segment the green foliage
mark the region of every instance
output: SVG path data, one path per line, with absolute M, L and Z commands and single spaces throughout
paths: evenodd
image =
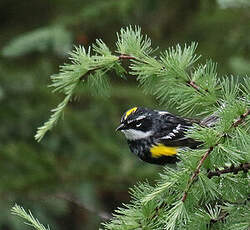
M 49 121 L 45 122 L 43 126 L 39 128 L 35 137 L 39 142 L 47 131 L 51 129 L 57 122 L 60 117 L 61 117 L 66 106 L 70 101 L 77 87 L 84 78 L 86 74 L 92 73 L 88 79 L 88 86 L 96 92 L 107 92 L 108 86 L 108 81 L 103 79 L 102 79 L 107 71 L 111 69 L 117 59 L 117 57 L 111 55 L 110 52 L 107 52 L 107 47 L 101 41 L 97 41 L 97 45 L 93 47 L 96 53 L 102 54 L 102 56 L 98 56 L 96 55 L 90 56 L 90 47 L 87 52 L 83 47 L 76 47 L 74 51 L 70 53 L 71 64 L 66 64 L 60 67 L 60 73 L 51 77 L 52 81 L 50 87 L 54 87 L 53 92 L 63 92 L 65 96 L 64 100 L 54 109 L 52 110 L 52 114 Z M 103 90 L 99 90 L 100 87 Z
M 113 210 L 119 201 L 119 197 L 122 193 L 124 201 L 128 195 L 126 191 L 130 185 L 146 177 L 149 181 L 156 177 L 158 169 L 146 165 L 142 166 L 140 162 L 136 160 L 132 154 L 128 154 L 128 148 L 121 135 L 116 135 L 114 131 L 123 111 L 131 105 L 131 101 L 136 104 L 141 104 L 146 99 L 145 105 L 151 108 L 154 103 L 153 99 L 138 92 L 138 87 L 122 85 L 114 81 L 111 86 L 111 98 L 108 100 L 102 97 L 92 97 L 87 88 L 81 88 L 82 84 L 76 89 L 78 101 L 72 100 L 66 109 L 64 122 L 58 125 L 53 132 L 53 138 L 46 137 L 41 143 L 36 143 L 33 138 L 36 128 L 42 120 L 46 119 L 48 107 L 46 103 L 55 104 L 62 99 L 51 93 L 49 88 L 44 87 L 48 82 L 47 76 L 54 72 L 54 58 L 43 58 L 39 56 L 39 65 L 32 63 L 28 64 L 16 63 L 16 59 L 10 64 L 0 64 L 1 84 L 2 92 L 0 117 L 3 122 L 0 131 L 1 160 L 0 164 L 1 172 L 0 178 L 1 184 L 0 189 L 1 199 L 0 222 L 1 228 L 8 226 L 12 229 L 24 230 L 28 227 L 24 225 L 16 217 L 11 217 L 9 211 L 12 206 L 17 203 L 28 209 L 44 223 L 48 223 L 54 229 L 61 229 L 58 218 L 75 218 L 71 210 L 71 206 L 78 213 L 87 217 L 85 224 L 87 229 L 96 229 L 103 218 L 97 214 L 103 212 L 109 217 L 109 210 Z M 72 194 L 83 203 L 82 209 L 76 204 L 56 196 L 61 193 Z M 107 118 L 103 123 L 103 113 Z M 86 210 L 85 205 L 91 207 Z
M 95 54 L 91 57 L 91 47 L 87 51 L 82 47 L 76 48 L 70 55 L 71 64 L 66 64 L 60 68 L 60 73 L 51 77 L 52 81 L 51 87 L 54 87 L 54 92 L 58 91 L 63 92 L 66 96 L 64 100 L 54 109 L 50 119 L 43 126 L 38 129 L 35 139 L 40 141 L 47 131 L 51 129 L 60 117 L 78 85 L 85 80 L 86 75 L 90 74 L 87 85 L 95 92 L 107 92 L 108 84 L 104 74 L 112 69 L 119 70 L 119 62 L 122 58 L 123 53 L 129 58 L 133 60 L 131 67 L 131 74 L 136 75 L 144 88 L 145 92 L 152 92 L 152 88 L 155 86 L 154 93 L 160 101 L 165 102 L 167 98 L 171 97 L 170 103 L 174 106 L 176 102 L 180 102 L 182 98 L 178 98 L 181 94 L 176 91 L 178 84 L 182 84 L 184 89 L 187 89 L 184 95 L 186 99 L 192 97 L 196 99 L 184 102 L 177 106 L 178 109 L 191 112 L 197 108 L 193 105 L 199 105 L 198 109 L 209 108 L 207 104 L 203 103 L 202 98 L 211 96 L 208 92 L 210 88 L 202 91 L 204 92 L 190 90 L 189 84 L 194 80 L 189 77 L 188 68 L 198 60 L 198 56 L 194 54 L 195 49 L 197 45 L 193 44 L 184 47 L 183 52 L 179 45 L 175 48 L 170 49 L 160 56 L 159 61 L 149 56 L 152 52 L 151 43 L 150 39 L 141 35 L 141 29 L 129 27 L 121 29 L 121 33 L 117 35 L 118 39 L 117 46 L 118 53 L 122 54 L 117 57 L 111 54 L 108 48 L 101 40 L 97 40 L 97 44 L 93 46 Z M 214 69 L 212 64 L 199 69 L 200 75 L 204 74 L 211 73 L 211 69 Z M 155 85 L 145 84 L 148 78 L 152 81 L 151 73 L 156 78 Z M 212 93 L 210 101 L 210 106 L 216 103 L 214 95 Z M 213 84 L 209 84 L 213 93 L 214 91 Z M 212 74 L 208 77 L 213 79 L 216 75 Z M 199 101 L 193 101 L 198 99 L 197 94 L 201 96 Z M 168 87 L 164 87 L 167 83 Z M 203 108 L 201 104 L 205 104 Z
M 31 212 L 27 213 L 23 208 L 17 205 L 16 204 L 13 208 L 12 206 L 11 213 L 14 215 L 18 216 L 22 218 L 27 222 L 24 223 L 32 227 L 37 230 L 50 230 L 49 226 L 47 229 L 44 225 L 43 225 L 35 218 L 33 216 Z
M 125 54 L 134 56 L 138 58 L 145 58 L 145 57 L 153 52 L 153 50 L 151 47 L 151 41 L 147 36 L 143 36 L 141 33 L 141 29 L 139 27 L 135 27 L 135 29 L 133 29 L 131 25 L 130 27 L 124 28 L 121 29 L 120 33 L 117 33 L 117 36 L 118 40 L 116 44 L 117 48 L 117 52 L 121 54 Z
M 222 205 L 222 210 L 228 213 L 229 213 L 226 224 L 221 228 L 224 229 L 228 229 L 232 230 L 234 229 L 245 230 L 249 229 L 249 221 L 250 215 L 249 208 L 250 210 L 249 204 L 250 206 L 249 202 L 245 204 L 244 203 L 240 204 L 232 204 L 228 203 L 223 206 Z
M 203 229 L 208 225 L 214 222 L 220 222 L 214 226 L 220 225 L 223 230 L 224 225 L 221 218 L 224 214 L 221 207 L 228 202 L 247 202 L 248 187 L 247 176 L 242 172 L 235 175 L 226 174 L 220 177 L 208 178 L 206 170 L 214 170 L 224 167 L 229 164 L 237 165 L 248 162 L 250 142 L 246 138 L 250 134 L 244 125 L 248 123 L 249 97 L 249 80 L 245 79 L 245 83 L 239 83 L 234 76 L 217 79 L 216 65 L 210 60 L 204 64 L 196 65 L 200 56 L 195 54 L 196 44 L 186 45 L 182 48 L 178 45 L 160 54 L 159 58 L 149 56 L 152 54 L 151 41 L 147 36 L 142 36 L 139 28 L 126 27 L 118 34 L 117 51 L 120 55 L 115 57 L 101 40 L 97 40 L 97 44 L 93 46 L 96 54 L 92 55 L 90 49 L 87 53 L 81 46 L 71 53 L 70 59 L 73 63 L 62 66 L 59 74 L 52 78 L 54 90 L 62 92 L 66 95 L 66 103 L 59 104 L 51 118 L 43 127 L 39 128 L 36 139 L 41 140 L 46 131 L 53 126 L 69 101 L 68 97 L 72 96 L 78 84 L 88 78 L 87 83 L 89 90 L 105 91 L 107 86 L 105 73 L 121 65 L 122 59 L 128 59 L 132 62 L 129 67 L 131 69 L 130 74 L 135 75 L 146 93 L 152 93 L 163 103 L 175 105 L 181 115 L 185 114 L 200 116 L 216 114 L 219 119 L 213 127 L 202 127 L 197 125 L 188 135 L 203 143 L 198 150 L 183 150 L 180 156 L 182 160 L 175 169 L 167 167 L 158 183 L 154 186 L 143 184 L 132 190 L 134 199 L 130 204 L 118 209 L 112 221 L 103 225 L 107 229 L 166 229 L 170 230 L 179 229 Z M 245 219 L 238 225 L 245 229 Z M 197 216 L 205 216 L 198 221 Z M 154 78 L 153 82 L 151 74 Z
M 109 213 L 122 203 L 128 203 L 127 188 L 139 181 L 149 180 L 133 188 L 133 203 L 122 217 L 123 211 L 108 225 L 115 224 L 114 229 L 138 228 L 162 230 L 169 207 L 164 202 L 174 204 L 179 192 L 170 195 L 169 187 L 163 187 L 169 179 L 179 191 L 185 191 L 187 181 L 195 170 L 200 159 L 208 148 L 213 145 L 225 130 L 227 133 L 206 160 L 189 192 L 184 206 L 189 218 L 185 226 L 179 226 L 180 229 L 247 229 L 249 217 L 249 203 L 244 201 L 247 193 L 249 194 L 247 174 L 241 171 L 237 174 L 230 173 L 208 179 L 207 170 L 215 163 L 220 171 L 231 162 L 249 162 L 250 121 L 249 116 L 236 128 L 229 129 L 230 123 L 235 115 L 233 107 L 239 102 L 239 109 L 243 108 L 241 102 L 249 104 L 250 98 L 249 87 L 250 61 L 249 42 L 250 32 L 248 0 L 205 1 L 139 0 L 105 0 L 84 1 L 78 0 L 38 1 L 34 5 L 24 1 L 12 1 L 4 0 L 0 2 L 1 16 L 1 28 L 0 45 L 1 53 L 15 41 L 23 40 L 11 49 L 11 56 L 0 55 L 0 116 L 1 120 L 0 139 L 1 158 L 0 167 L 0 229 L 28 229 L 19 219 L 10 215 L 9 210 L 17 202 L 32 212 L 42 223 L 47 223 L 55 229 L 98 229 L 99 223 L 111 217 Z M 141 71 L 140 75 L 132 75 L 132 60 L 118 60 L 109 72 L 101 71 L 103 78 L 96 78 L 93 70 L 76 87 L 72 96 L 64 109 L 64 121 L 57 124 L 54 130 L 39 143 L 35 142 L 32 137 L 36 128 L 48 115 L 48 105 L 55 105 L 64 99 L 64 89 L 57 94 L 50 94 L 50 88 L 43 87 L 48 83 L 48 76 L 57 72 L 59 63 L 65 62 L 65 53 L 75 45 L 84 45 L 86 49 L 98 37 L 102 37 L 105 42 L 95 46 L 107 46 L 100 49 L 101 53 L 92 46 L 91 56 L 108 56 L 108 53 L 115 54 L 115 33 L 119 28 L 131 24 L 140 25 L 152 39 L 153 46 L 160 46 L 163 55 L 167 48 L 179 43 L 182 52 L 186 43 L 189 48 L 192 40 L 199 44 L 194 54 L 203 54 L 199 59 L 184 71 L 175 71 L 191 78 L 200 88 L 200 92 L 193 96 L 194 88 L 186 87 L 185 78 L 159 77 L 163 71 L 160 59 L 161 55 L 157 50 L 147 55 L 137 51 L 143 60 L 152 64 L 136 63 L 135 68 Z M 196 151 L 183 151 L 179 154 L 183 164 L 169 174 L 176 178 L 181 177 L 181 185 L 171 180 L 167 169 L 156 183 L 152 182 L 161 168 L 140 162 L 130 153 L 122 135 L 113 133 L 121 114 L 130 107 L 139 105 L 160 109 L 166 109 L 177 114 L 203 118 L 213 113 L 221 113 L 224 118 L 229 114 L 230 120 L 223 119 L 221 127 L 194 130 L 190 135 L 196 135 L 201 139 L 209 138 L 201 149 Z M 232 73 L 234 81 L 238 86 L 236 101 L 224 98 L 221 85 L 226 73 Z M 158 80 L 176 83 L 164 91 L 172 90 L 173 95 L 181 95 L 173 100 L 171 95 L 162 101 L 163 105 L 158 106 L 152 96 L 161 85 Z M 45 37 L 42 33 L 35 36 L 35 32 L 51 30 Z M 203 69 L 207 63 L 212 65 L 204 74 Z M 141 88 L 137 89 L 135 78 L 138 78 Z M 204 60 L 210 57 L 218 64 L 218 69 L 214 62 Z M 189 109 L 181 108 L 185 101 Z M 159 191 L 151 200 L 150 194 Z M 62 193 L 67 197 L 76 199 L 63 199 Z M 222 107 L 226 100 L 228 108 Z M 144 202 L 144 197 L 149 198 L 149 202 Z M 57 32 L 52 28 L 61 28 Z M 187 174 L 179 172 L 185 169 Z M 217 77 L 206 77 L 211 74 Z M 53 33 L 58 33 L 55 39 Z M 207 85 L 210 90 L 206 92 Z M 216 103 L 218 95 L 220 100 Z

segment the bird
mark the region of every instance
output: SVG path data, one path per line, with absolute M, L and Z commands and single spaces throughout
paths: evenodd
M 120 131 L 124 134 L 131 152 L 138 156 L 143 161 L 153 164 L 162 165 L 175 163 L 179 161 L 177 154 L 180 149 L 188 147 L 195 150 L 202 143 L 187 136 L 187 132 L 193 128 L 195 123 L 199 124 L 199 121 L 180 117 L 173 114 L 167 111 L 156 110 L 143 107 L 133 107 L 128 110 L 122 115 L 120 123 L 116 130 L 116 131 Z

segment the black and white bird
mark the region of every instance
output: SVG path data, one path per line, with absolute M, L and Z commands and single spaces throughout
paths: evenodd
M 193 125 L 196 121 L 189 119 L 182 118 L 165 111 L 154 110 L 142 107 L 134 107 L 125 112 L 121 119 L 121 123 L 116 130 L 123 132 L 127 140 L 130 150 L 142 160 L 149 163 L 162 165 L 168 163 L 175 163 L 178 159 L 176 155 L 181 148 L 188 147 L 194 149 L 202 143 L 191 138 L 187 137 L 187 131 L 193 127 Z

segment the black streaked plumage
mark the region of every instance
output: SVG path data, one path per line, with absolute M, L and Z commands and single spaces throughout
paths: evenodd
M 158 164 L 175 163 L 177 160 L 176 154 L 179 148 L 186 147 L 195 148 L 202 143 L 187 137 L 186 132 L 193 127 L 192 126 L 195 121 L 189 119 L 185 119 L 174 115 L 166 111 L 161 111 L 140 107 L 135 107 L 125 112 L 125 113 L 122 117 L 120 126 L 116 129 L 121 131 L 125 134 L 130 150 L 142 160 L 154 164 Z

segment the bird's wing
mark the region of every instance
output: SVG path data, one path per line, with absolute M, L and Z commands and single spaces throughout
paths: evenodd
M 170 146 L 187 146 L 192 147 L 198 143 L 196 141 L 192 139 L 187 137 L 186 134 L 188 130 L 192 129 L 192 123 L 185 119 L 178 117 L 175 116 L 171 114 L 165 114 L 161 116 L 159 127 L 160 127 L 158 134 L 157 132 L 158 140 L 165 145 Z

